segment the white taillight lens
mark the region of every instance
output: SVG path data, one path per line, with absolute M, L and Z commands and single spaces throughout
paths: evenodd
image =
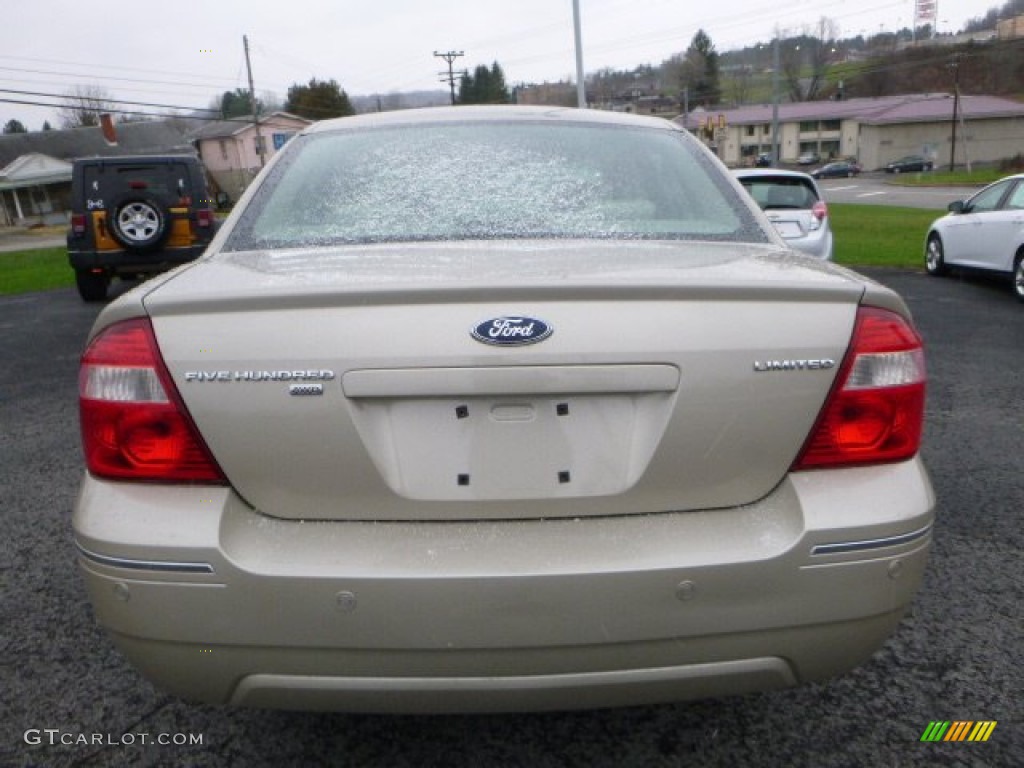
M 99 400 L 144 403 L 167 403 L 168 399 L 156 371 L 151 368 L 138 368 L 94 365 L 84 366 L 81 371 L 80 394 L 83 398 Z
M 108 327 L 90 345 L 82 357 L 79 379 L 80 411 L 83 448 L 89 472 L 99 477 L 125 481 L 183 483 L 225 483 L 225 478 L 192 423 L 163 363 L 149 320 L 141 318 L 125 321 Z
M 876 308 L 861 308 L 858 312 L 850 349 L 841 367 L 836 381 L 811 434 L 794 466 L 793 470 L 901 461 L 912 457 L 919 450 L 923 423 L 926 375 L 922 342 L 910 323 L 896 313 Z
M 922 348 L 909 351 L 873 354 L 864 354 L 857 356 L 851 368 L 845 389 L 850 390 L 902 386 L 925 381 L 924 357 Z

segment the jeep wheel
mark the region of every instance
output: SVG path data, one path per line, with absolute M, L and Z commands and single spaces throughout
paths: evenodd
M 107 274 L 101 272 L 97 273 L 87 270 L 76 270 L 76 283 L 78 291 L 82 299 L 86 302 L 100 302 L 106 299 L 110 279 Z
M 117 201 L 113 208 L 113 218 L 108 222 L 112 236 L 126 248 L 136 250 L 146 250 L 154 247 L 162 241 L 168 230 L 168 218 L 165 209 L 153 199 L 131 196 Z

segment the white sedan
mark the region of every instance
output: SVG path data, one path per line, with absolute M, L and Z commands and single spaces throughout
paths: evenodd
M 925 263 L 928 273 L 936 276 L 946 274 L 951 267 L 990 271 L 1012 275 L 1014 290 L 1019 299 L 1024 302 L 1024 174 L 1017 174 L 995 182 L 968 199 L 949 204 L 949 213 L 933 222 L 926 237 Z
M 176 695 L 218 704 L 379 712 L 469 712 L 613 706 L 778 688 L 837 675 L 868 658 L 895 631 L 921 582 L 931 540 L 934 499 L 920 455 L 926 375 L 921 341 L 901 297 L 870 279 L 791 250 L 722 164 L 688 133 L 662 119 L 553 107 L 462 107 L 377 114 L 319 122 L 289 142 L 253 183 L 204 256 L 119 298 L 98 316 L 80 365 L 80 403 L 86 472 L 72 520 L 78 556 L 98 620 L 141 673 Z

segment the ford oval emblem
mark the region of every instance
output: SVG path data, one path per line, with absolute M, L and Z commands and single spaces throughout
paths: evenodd
M 531 344 L 542 341 L 551 335 L 553 328 L 540 319 L 523 316 L 504 316 L 487 320 L 478 324 L 471 330 L 471 334 L 476 340 L 489 345 L 506 346 L 519 346 Z

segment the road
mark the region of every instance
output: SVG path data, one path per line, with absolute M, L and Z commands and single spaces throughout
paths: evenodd
M 850 179 L 825 179 L 818 182 L 828 203 L 843 203 L 898 206 L 933 209 L 939 212 L 945 212 L 947 205 L 952 201 L 966 198 L 978 191 L 978 187 L 964 186 L 905 186 L 892 183 L 894 177 L 883 174 L 858 176 Z
M 63 227 L 48 227 L 36 230 L 29 230 L 13 227 L 0 227 L 0 253 L 21 250 L 66 246 L 66 238 Z
M 97 308 L 81 303 L 71 289 L 0 299 L 3 365 L 0 369 L 0 499 L 0 572 L 3 594 L 0 610 L 0 766 L 265 766 L 314 765 L 459 768 L 579 766 L 589 768 L 700 766 L 1024 766 L 1024 645 L 1021 641 L 1024 571 L 1024 489 L 1020 469 L 1024 435 L 1020 404 L 1024 345 L 1024 308 L 1001 281 L 932 278 L 912 271 L 873 271 L 908 298 L 927 344 L 930 385 L 924 454 L 939 498 L 933 552 L 922 591 L 898 632 L 870 662 L 833 681 L 785 691 L 673 705 L 591 712 L 457 717 L 376 717 L 223 709 L 189 704 L 153 689 L 125 663 L 93 620 L 76 564 L 68 519 L 82 470 L 76 420 L 76 358 Z M 999 723 L 986 743 L 921 743 L 921 735 L 936 720 L 993 720 Z M 150 744 L 161 736 L 202 744 Z

